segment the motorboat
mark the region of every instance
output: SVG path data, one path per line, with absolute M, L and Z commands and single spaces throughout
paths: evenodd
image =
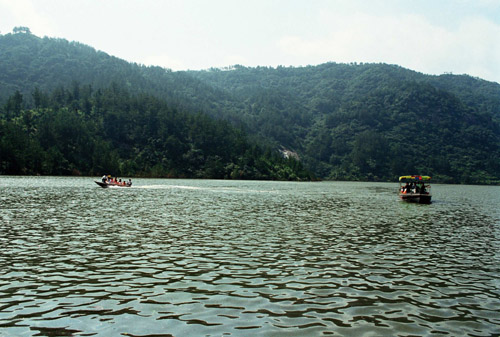
M 104 178 L 100 181 L 95 181 L 96 184 L 103 188 L 114 187 L 132 187 L 132 182 L 130 178 L 128 181 L 121 181 L 121 179 L 118 181 L 117 179 L 107 178 L 102 177 Z

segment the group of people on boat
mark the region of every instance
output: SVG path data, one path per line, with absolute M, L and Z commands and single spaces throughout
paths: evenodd
M 423 194 L 427 193 L 425 184 L 424 183 L 408 182 L 403 186 L 401 188 L 401 192 L 406 194 L 407 193 L 418 193 Z
M 103 183 L 110 185 L 126 186 L 130 187 L 132 184 L 131 178 L 127 181 L 114 177 L 103 175 L 102 180 Z

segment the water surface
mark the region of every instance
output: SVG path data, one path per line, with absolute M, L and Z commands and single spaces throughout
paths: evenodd
M 100 188 L 89 178 L 21 177 L 0 177 L 0 336 L 378 336 L 382 335 L 407 336 L 499 336 L 500 327 L 500 187 L 433 185 L 433 202 L 430 206 L 399 202 L 396 192 L 397 184 L 334 182 L 310 183 L 135 179 L 133 188 Z

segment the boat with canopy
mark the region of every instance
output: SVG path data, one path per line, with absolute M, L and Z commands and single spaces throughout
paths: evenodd
M 431 188 L 430 184 L 431 176 L 410 175 L 399 177 L 399 196 L 403 201 L 414 202 L 422 204 L 427 204 L 431 203 Z

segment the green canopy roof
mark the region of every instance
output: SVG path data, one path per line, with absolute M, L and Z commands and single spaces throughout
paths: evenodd
M 399 181 L 402 182 L 426 182 L 430 180 L 431 178 L 432 177 L 428 176 L 410 175 L 406 175 L 408 176 L 403 176 L 399 177 Z

